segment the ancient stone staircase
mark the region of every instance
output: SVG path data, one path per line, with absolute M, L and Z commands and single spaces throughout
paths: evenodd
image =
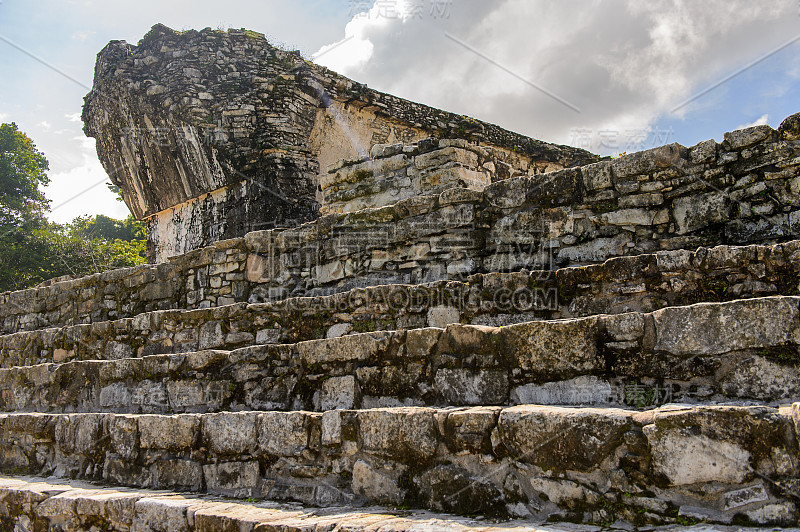
M 374 148 L 371 159 L 334 164 L 325 190 L 332 213 L 296 228 L 255 232 L 171 259 L 166 263 L 70 279 L 0 296 L 0 470 L 0 520 L 7 529 L 226 530 L 367 530 L 532 528 L 546 520 L 601 524 L 684 524 L 700 522 L 789 526 L 798 524 L 800 391 L 800 230 L 800 118 L 789 117 L 777 132 L 763 125 L 689 148 L 672 145 L 578 168 L 478 185 L 464 177 L 463 163 L 477 147 L 454 141 Z M 393 197 L 391 182 L 421 179 L 434 194 Z M 95 481 L 106 487 L 70 484 L 64 479 Z M 421 176 L 417 157 L 433 162 Z

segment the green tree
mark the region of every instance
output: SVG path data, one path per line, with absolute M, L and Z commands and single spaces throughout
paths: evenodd
M 44 155 L 37 150 L 32 140 L 17 128 L 15 123 L 10 124 L 0 124 L 0 246 L 3 251 L 0 255 L 0 290 L 25 287 L 42 277 L 41 258 L 45 253 L 42 242 L 32 239 L 33 235 L 47 228 L 48 224 L 44 216 L 49 207 L 49 203 L 38 186 L 45 185 L 49 182 L 47 175 L 48 163 Z
M 97 218 L 80 217 L 65 225 L 51 224 L 45 229 L 35 232 L 30 240 L 37 243 L 37 249 L 44 250 L 40 263 L 45 279 L 64 275 L 81 276 L 143 263 L 146 255 L 146 238 L 133 238 L 129 240 L 92 235 L 86 229 L 87 225 L 91 228 Z M 123 223 L 118 221 L 103 217 L 114 222 Z
M 98 215 L 93 218 L 86 216 L 75 218 L 71 224 L 72 231 L 88 238 L 98 238 L 110 241 L 116 240 L 131 241 L 145 238 L 146 229 L 143 223 L 138 221 L 130 214 L 125 220 L 118 220 L 102 215 Z
M 49 184 L 49 179 L 46 173 L 49 167 L 46 157 L 37 150 L 32 140 L 19 130 L 15 123 L 0 125 L 0 226 L 17 227 L 31 221 L 38 223 L 49 208 L 49 203 L 38 186 Z
M 49 202 L 38 187 L 49 182 L 47 175 L 48 164 L 44 155 L 37 150 L 33 142 L 13 124 L 0 124 L 0 250 L 0 292 L 30 287 L 49 279 L 66 275 L 78 276 L 144 263 L 146 255 L 146 238 L 144 225 L 130 216 L 125 220 L 116 220 L 102 215 L 79 217 L 64 225 L 47 222 L 45 215 L 49 208 Z

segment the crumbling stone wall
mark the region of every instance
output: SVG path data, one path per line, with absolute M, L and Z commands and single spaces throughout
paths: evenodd
M 319 216 L 319 181 L 336 160 L 364 157 L 378 143 L 409 143 L 429 136 L 460 137 L 495 147 L 522 163 L 530 173 L 589 163 L 597 158 L 582 150 L 535 141 L 488 124 L 382 94 L 270 45 L 262 35 L 248 31 L 199 31 L 177 32 L 157 24 L 136 46 L 114 40 L 98 55 L 93 89 L 87 97 L 83 115 L 86 134 L 97 139 L 98 154 L 112 181 L 121 187 L 128 206 L 137 218 L 150 220 L 150 259 L 155 262 L 258 229 L 295 226 Z
M 292 298 L 262 303 L 243 303 L 206 309 L 153 311 L 127 318 L 54 328 L 18 332 L 0 337 L 0 368 L 77 360 L 113 359 L 212 349 L 229 350 L 255 344 L 287 344 L 369 331 L 438 327 L 451 323 L 502 326 L 520 322 L 630 312 L 649 312 L 663 307 L 797 293 L 800 282 L 800 240 L 772 246 L 761 246 L 700 248 L 694 252 L 680 250 L 613 259 L 602 264 L 549 271 L 477 274 L 462 281 L 444 281 L 421 285 L 383 285 L 325 296 Z
M 401 329 L 271 346 L 253 346 L 254 335 L 223 329 L 220 322 L 209 318 L 199 329 L 200 343 L 216 344 L 231 334 L 247 346 L 231 352 L 189 349 L 172 354 L 136 356 L 134 344 L 116 343 L 128 352 L 106 351 L 104 359 L 0 369 L 0 412 L 103 412 L 159 414 L 249 410 L 330 410 L 404 405 L 439 406 L 542 404 L 650 407 L 673 402 L 687 403 L 753 400 L 774 404 L 800 397 L 800 297 L 783 296 L 734 301 L 722 304 L 667 308 L 650 313 L 632 312 L 558 321 L 533 321 L 500 327 L 449 324 L 446 328 Z
M 689 149 L 674 144 L 586 166 L 533 176 L 507 179 L 486 186 L 482 192 L 459 187 L 448 189 L 438 196 L 417 196 L 388 207 L 324 217 L 317 222 L 283 232 L 252 232 L 245 239 L 250 249 L 248 280 L 262 286 L 257 289 L 264 297 L 326 293 L 368 284 L 427 282 L 484 272 L 551 269 L 556 267 L 601 262 L 612 257 L 725 243 L 740 244 L 788 240 L 800 233 L 800 180 L 797 174 L 800 143 L 787 127 L 778 132 L 765 125 L 726 134 L 724 142 L 707 141 Z M 427 157 L 443 156 L 450 146 L 431 152 Z M 395 179 L 388 172 L 384 178 L 370 177 L 376 180 Z M 369 163 L 379 169 L 381 158 Z
M 327 216 L 294 229 L 258 231 L 183 255 L 165 264 L 111 272 L 1 296 L 0 315 L 4 332 L 129 317 L 145 311 L 173 308 L 199 308 L 245 301 L 256 302 L 291 296 L 322 295 L 375 284 L 409 284 L 463 278 L 476 273 L 541 269 L 603 262 L 609 258 L 705 245 L 787 241 L 800 233 L 800 158 L 800 138 L 792 126 L 795 117 L 788 118 L 778 132 L 764 125 L 727 134 L 724 142 L 706 141 L 688 149 L 676 144 L 586 166 L 527 177 L 505 179 L 486 186 L 483 192 L 455 186 L 437 195 L 411 197 L 390 206 Z M 425 157 L 439 160 L 442 169 L 462 155 L 446 140 L 425 144 Z M 392 157 L 393 148 L 384 148 L 374 160 L 377 168 Z M 410 150 L 422 150 L 417 143 Z
M 121 485 L 197 491 L 236 497 L 262 497 L 325 506 L 356 504 L 365 500 L 394 505 L 411 504 L 448 512 L 501 516 L 511 507 L 515 515 L 544 519 L 553 514 L 582 522 L 586 513 L 645 524 L 674 522 L 679 508 L 701 508 L 706 519 L 728 523 L 736 516 L 759 524 L 795 525 L 797 506 L 778 487 L 790 484 L 798 473 L 797 404 L 790 408 L 719 406 L 671 407 L 645 412 L 617 409 L 581 409 L 533 405 L 447 409 L 415 407 L 317 412 L 249 412 L 142 416 L 103 413 L 75 415 L 29 414 L 0 415 L 0 463 L 5 469 L 103 481 Z M 482 475 L 488 466 L 494 474 Z M 707 484 L 722 486 L 709 491 Z M 651 496 L 655 485 L 659 498 Z
M 367 208 L 384 207 L 415 196 L 439 194 L 445 190 L 456 187 L 480 191 L 493 182 L 515 175 L 526 175 L 525 171 L 513 167 L 504 160 L 503 153 L 486 149 L 459 139 L 445 140 L 427 139 L 416 144 L 375 145 L 368 160 L 343 161 L 331 166 L 320 184 L 323 196 L 322 214 L 352 212 Z

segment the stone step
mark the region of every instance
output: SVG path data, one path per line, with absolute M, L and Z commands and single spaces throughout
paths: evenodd
M 681 518 L 715 522 L 796 525 L 800 455 L 797 438 L 800 402 L 791 407 L 669 406 L 645 412 L 616 409 L 533 406 L 432 409 L 415 407 L 313 412 L 248 412 L 162 416 L 105 414 L 0 414 L 0 468 L 4 472 L 99 480 L 116 485 L 194 491 L 227 496 L 290 500 L 322 506 L 380 503 L 486 516 L 551 517 L 589 522 L 605 513 L 640 524 L 673 522 Z
M 368 331 L 402 329 L 462 323 L 497 326 L 539 319 L 555 319 L 634 311 L 648 311 L 663 307 L 761 296 L 797 294 L 800 277 L 800 240 L 773 246 L 720 246 L 689 251 L 674 251 L 611 259 L 602 264 L 545 271 L 473 275 L 463 281 L 436 282 L 423 285 L 392 285 L 363 288 L 332 295 L 250 304 L 242 303 L 207 309 L 154 311 L 121 320 L 14 333 L 0 337 L 0 367 L 89 359 L 114 358 L 195 351 L 205 349 L 233 349 L 253 344 L 290 343 Z
M 609 512 L 597 512 L 590 517 L 597 521 L 598 525 L 581 525 L 570 523 L 544 523 L 533 520 L 488 520 L 481 518 L 468 518 L 420 510 L 393 510 L 382 507 L 341 507 L 328 509 L 265 501 L 246 503 L 204 495 L 194 495 L 147 489 L 113 488 L 83 481 L 67 481 L 50 478 L 24 477 L 0 477 L 0 525 L 9 530 L 28 530 L 30 525 L 39 526 L 43 531 L 57 529 L 64 532 L 74 532 L 95 529 L 118 532 L 212 532 L 229 531 L 252 532 L 314 532 L 325 531 L 374 532 L 443 531 L 454 532 L 572 532 L 629 531 L 634 527 L 631 523 L 622 521 L 610 522 L 615 516 Z M 707 532 L 712 528 L 707 525 L 685 526 L 665 525 L 647 527 L 654 532 L 692 531 Z M 741 532 L 741 526 L 715 525 L 714 532 Z M 679 522 L 692 522 L 690 518 L 683 517 Z
M 598 532 L 599 526 L 544 524 L 535 521 L 515 520 L 492 522 L 418 510 L 393 511 L 383 507 L 345 507 L 326 509 L 268 502 L 246 503 L 208 496 L 183 494 L 158 490 L 114 488 L 78 481 L 71 482 L 33 477 L 0 477 L 0 526 L 4 530 L 57 530 L 65 532 L 92 530 L 127 532 L 212 532 L 229 531 L 252 532 L 310 532 L 340 530 L 351 532 L 394 532 L 447 530 L 453 532 L 469 531 L 482 532 L 530 531 L 543 532 Z M 610 526 L 605 530 L 627 530 L 623 522 L 620 527 Z M 722 527 L 721 532 L 734 532 L 734 528 Z
M 728 244 L 773 243 L 800 237 L 800 139 L 785 128 L 777 132 L 765 125 L 726 134 L 725 142 L 706 141 L 691 148 L 673 144 L 581 167 L 498 181 L 487 186 L 482 192 L 461 188 L 450 188 L 438 195 L 416 196 L 388 206 L 349 213 L 328 215 L 296 228 L 257 231 L 173 258 L 168 263 L 103 273 L 25 291 L 0 294 L 0 333 L 118 319 L 153 310 L 217 306 L 259 298 L 275 299 L 346 291 L 352 288 L 385 284 L 412 284 L 461 278 L 471 274 L 599 263 L 610 258 L 724 243 Z
M 634 312 L 564 320 L 528 322 L 500 327 L 449 324 L 446 329 L 432 328 L 376 332 L 288 344 L 247 347 L 232 351 L 206 351 L 98 361 L 93 360 L 0 369 L 1 411 L 158 413 L 207 412 L 222 410 L 271 410 L 353 408 L 410 405 L 418 406 L 544 404 L 623 405 L 642 408 L 675 401 L 691 403 L 745 401 L 764 403 L 800 400 L 800 296 L 776 296 L 719 303 L 704 303 L 682 307 L 670 307 L 649 313 Z

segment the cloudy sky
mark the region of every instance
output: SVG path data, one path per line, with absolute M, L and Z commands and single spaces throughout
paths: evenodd
M 63 223 L 82 213 L 125 217 L 128 210 L 105 189 L 107 179 L 94 150 L 94 141 L 83 136 L 80 115 L 83 98 L 91 85 L 95 54 L 112 38 L 135 43 L 158 21 L 175 29 L 244 27 L 265 33 L 272 43 L 294 50 L 373 88 L 461 114 L 469 115 L 542 140 L 579 146 L 598 153 L 615 155 L 673 142 L 689 146 L 708 138 L 722 140 L 723 132 L 762 122 L 776 127 L 785 116 L 800 111 L 800 0 L 755 1 L 751 0 L 557 0 L 226 0 L 0 0 L 0 122 L 17 122 L 50 160 L 52 219 Z

